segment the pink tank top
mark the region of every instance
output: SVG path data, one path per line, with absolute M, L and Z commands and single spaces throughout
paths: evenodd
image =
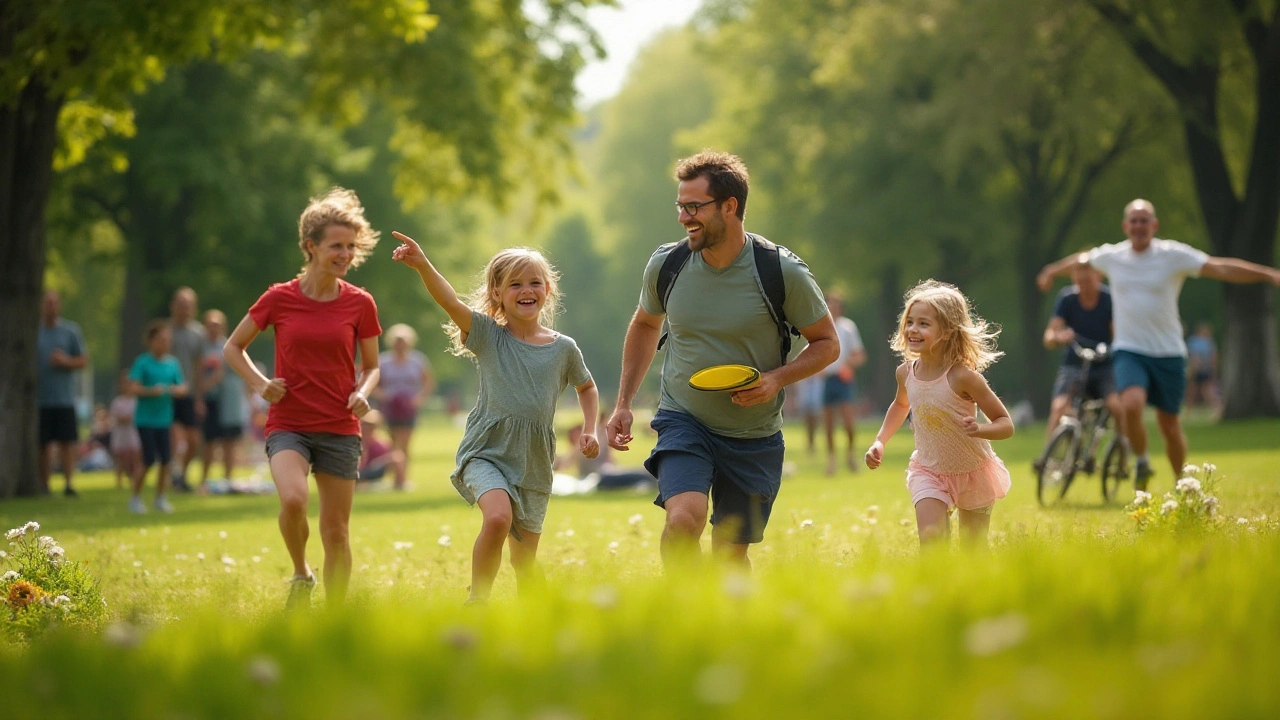
M 920 381 L 914 374 L 915 360 L 909 366 L 905 385 L 911 410 L 911 424 L 916 449 L 911 459 L 936 472 L 944 474 L 957 474 L 973 472 L 997 456 L 988 440 L 966 436 L 962 429 L 962 418 L 976 415 L 976 403 L 961 397 L 952 389 L 947 379 L 950 367 L 934 381 Z

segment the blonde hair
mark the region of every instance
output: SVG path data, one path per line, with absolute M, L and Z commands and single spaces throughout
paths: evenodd
M 350 264 L 352 268 L 358 267 L 369 256 L 379 239 L 380 233 L 374 230 L 364 215 L 364 208 L 354 191 L 334 186 L 322 195 L 313 197 L 299 219 L 299 247 L 306 263 L 310 263 L 312 256 L 307 247 L 308 241 L 317 244 L 321 243 L 329 226 L 338 224 L 349 228 L 356 233 L 356 248 L 355 255 Z
M 384 336 L 388 347 L 394 347 L 395 342 L 403 337 L 408 347 L 413 348 L 416 344 L 418 340 L 418 336 L 416 332 L 410 325 L 403 323 L 398 323 L 391 326 L 386 332 Z
M 905 337 L 906 316 L 916 302 L 926 303 L 934 309 L 942 335 L 939 339 L 939 355 L 947 365 L 961 364 L 981 373 L 1004 354 L 996 349 L 996 340 L 1001 330 L 999 326 L 988 322 L 972 312 L 969 300 L 956 286 L 930 279 L 919 283 L 905 294 L 903 309 L 898 321 L 898 327 L 891 340 L 891 348 L 906 361 L 914 361 L 919 355 L 908 348 Z
M 542 275 L 546 290 L 546 300 L 539 314 L 538 321 L 543 327 L 552 328 L 559 309 L 559 274 L 546 258 L 537 250 L 523 247 L 503 249 L 490 259 L 483 272 L 483 280 L 463 299 L 472 309 L 493 318 L 500 325 L 507 325 L 507 319 L 501 298 L 502 290 L 516 273 L 532 268 Z M 458 357 L 472 354 L 464 345 L 461 329 L 454 323 L 449 322 L 443 326 L 452 340 L 450 352 Z

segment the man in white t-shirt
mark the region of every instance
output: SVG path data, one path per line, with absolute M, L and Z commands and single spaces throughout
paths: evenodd
M 1156 409 L 1157 421 L 1175 477 L 1181 472 L 1188 448 L 1179 417 L 1186 386 L 1186 350 L 1177 303 L 1184 279 L 1197 276 L 1235 283 L 1269 282 L 1280 286 L 1280 270 L 1238 259 L 1210 256 L 1183 243 L 1154 237 L 1159 225 L 1153 204 L 1140 198 L 1126 205 L 1122 227 L 1129 240 L 1115 244 L 1107 244 L 1045 266 L 1036 279 L 1042 291 L 1050 289 L 1054 277 L 1069 274 L 1074 267 L 1088 264 L 1108 275 L 1112 292 L 1114 319 L 1114 374 L 1125 416 L 1124 427 L 1132 449 L 1137 456 L 1135 488 L 1144 491 L 1151 472 L 1147 451 L 1147 434 L 1141 419 L 1144 406 L 1151 403 Z
M 859 466 L 854 450 L 855 432 L 855 418 L 854 403 L 857 398 L 855 370 L 866 362 L 866 352 L 855 321 L 843 316 L 842 299 L 833 294 L 827 296 L 826 301 L 835 322 L 840 346 L 840 356 L 820 373 L 822 381 L 822 403 L 828 453 L 827 475 L 834 475 L 837 467 L 837 457 L 835 437 L 836 414 L 839 414 L 843 422 L 847 442 L 846 455 L 846 466 L 855 473 Z

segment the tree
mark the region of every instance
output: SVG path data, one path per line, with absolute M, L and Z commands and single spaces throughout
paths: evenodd
M 595 42 L 582 20 L 580 8 L 592 0 L 550 0 L 541 6 L 544 21 L 530 21 L 523 4 L 437 0 L 430 15 L 424 0 L 379 0 L 360 4 L 294 3 L 282 5 L 261 0 L 180 1 L 144 4 L 89 0 L 73 4 L 10 0 L 0 11 L 0 223 L 6 238 L 0 271 L 0 297 L 6 309 L 0 325 L 0 497 L 38 492 L 35 470 L 35 329 L 45 258 L 45 212 L 58 142 L 85 139 L 58 132 L 62 110 L 74 102 L 127 113 L 134 90 L 161 77 L 165 68 L 199 58 L 226 60 L 258 45 L 296 54 L 306 70 L 313 112 L 339 126 L 359 120 L 373 95 L 387 98 L 403 116 L 393 141 L 405 159 L 401 192 L 406 198 L 445 185 L 464 191 L 474 187 L 499 198 L 527 168 L 547 161 L 564 146 L 563 127 L 572 115 L 572 76 L 582 64 L 581 45 Z M 176 188 L 171 210 L 180 223 L 196 199 Z M 445 14 L 451 19 L 435 44 L 423 42 Z M 579 40 L 566 39 L 565 28 L 580 30 Z M 73 144 L 63 154 L 75 157 L 84 149 Z
M 1280 221 L 1280 3 L 1273 0 L 1192 0 L 1174 5 L 1154 0 L 1086 0 L 1115 30 L 1148 72 L 1161 83 L 1178 109 L 1196 191 L 1214 254 L 1241 258 L 1266 265 L 1275 264 L 1277 231 Z M 1280 414 L 1280 355 L 1277 348 L 1274 290 L 1266 286 L 1223 284 L 1227 335 L 1223 347 L 1223 416 L 1229 418 Z M 1230 114 L 1234 111 L 1248 117 L 1243 137 L 1234 137 Z M 1247 99 L 1243 112 L 1233 104 Z

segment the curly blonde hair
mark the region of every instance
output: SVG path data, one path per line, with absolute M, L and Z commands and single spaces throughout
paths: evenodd
M 312 255 L 307 246 L 308 241 L 317 245 L 323 241 L 327 228 L 332 225 L 341 225 L 349 228 L 356 233 L 356 253 L 350 264 L 352 268 L 358 267 L 369 256 L 379 240 L 380 233 L 374 230 L 364 215 L 364 209 L 355 191 L 335 186 L 323 194 L 312 198 L 299 218 L 299 247 L 306 265 L 312 261 Z
M 1001 331 L 1000 327 L 981 318 L 972 311 L 970 301 L 956 286 L 930 279 L 919 283 L 905 294 L 903 309 L 898 321 L 897 329 L 891 340 L 890 347 L 906 361 L 914 361 L 920 355 L 909 350 L 905 337 L 906 317 L 914 303 L 923 302 L 933 308 L 940 326 L 939 354 L 947 365 L 961 364 L 980 373 L 1005 354 L 996 349 L 996 340 Z
M 542 276 L 546 290 L 546 300 L 539 314 L 538 320 L 541 325 L 548 328 L 554 327 L 554 320 L 560 309 L 559 273 L 538 250 L 524 247 L 503 249 L 490 259 L 482 273 L 482 281 L 462 299 L 472 309 L 491 317 L 501 325 L 507 325 L 507 318 L 501 299 L 502 290 L 517 273 L 531 268 Z M 471 355 L 470 351 L 465 347 L 461 330 L 454 322 L 448 322 L 443 325 L 452 342 L 450 352 L 458 356 Z

